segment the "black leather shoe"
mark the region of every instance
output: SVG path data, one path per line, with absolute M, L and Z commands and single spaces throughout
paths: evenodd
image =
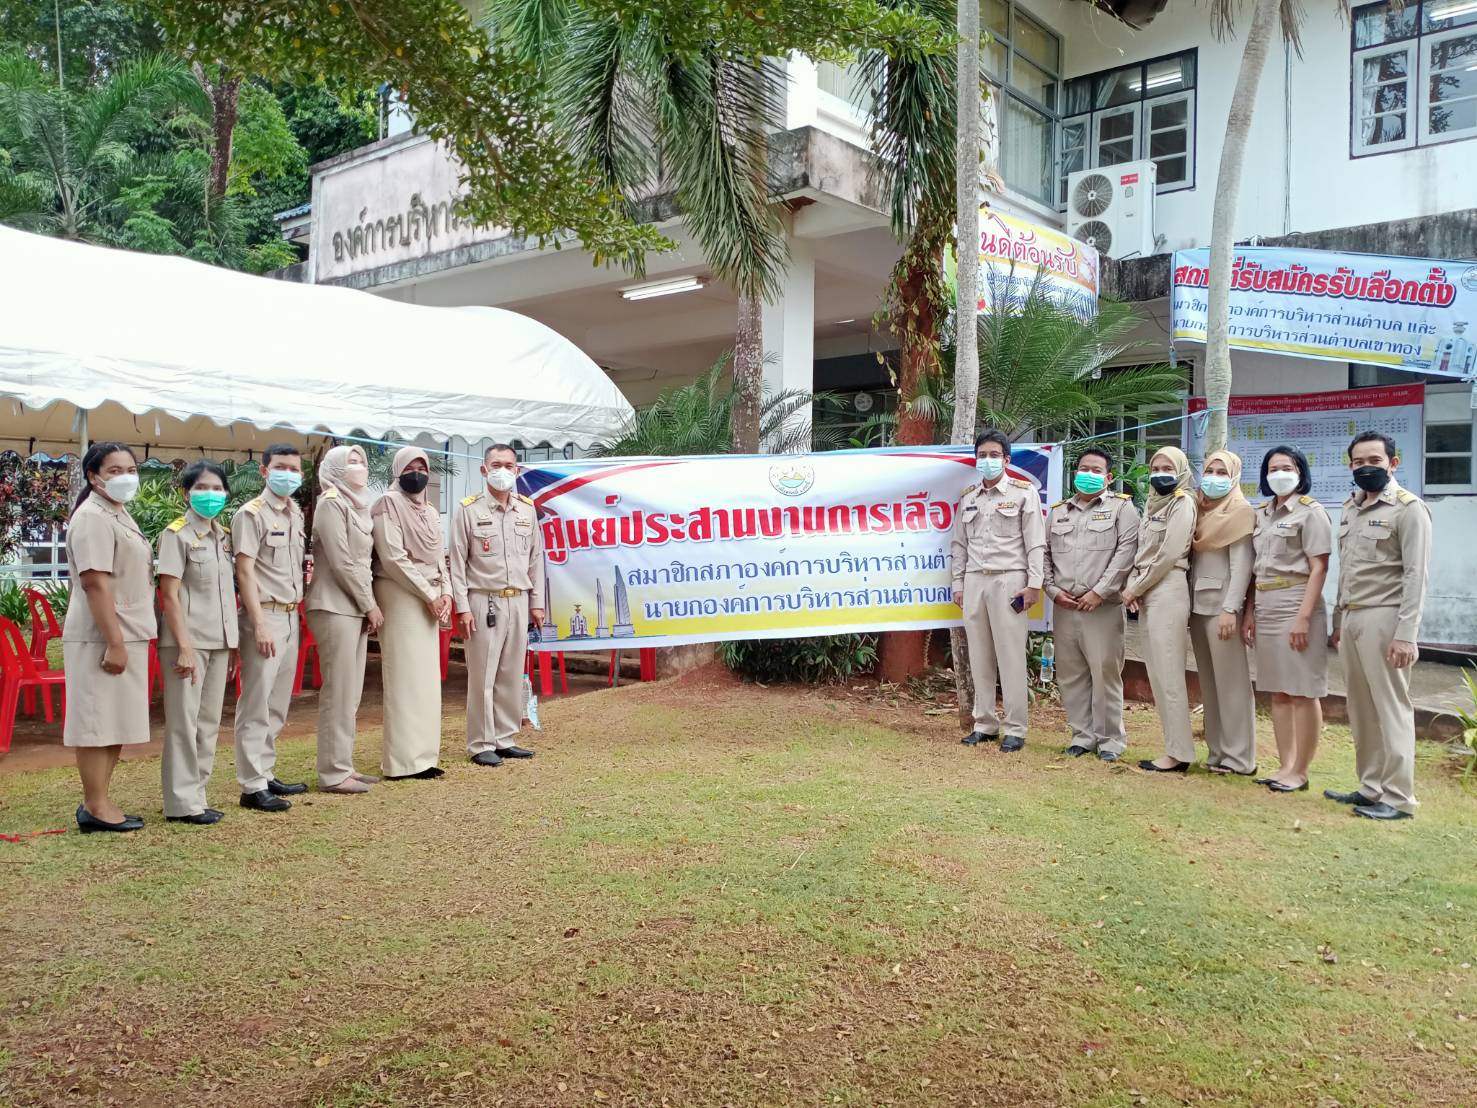
M 268 783 L 267 789 L 271 794 L 279 797 L 297 795 L 307 792 L 308 787 L 305 783 L 287 784 L 273 778 Z
M 278 812 L 285 811 L 291 808 L 291 803 L 282 797 L 276 796 L 268 789 L 263 789 L 256 792 L 240 795 L 240 807 L 265 812 Z
M 1091 752 L 1088 748 L 1075 744 L 1070 746 L 1065 750 L 1065 754 L 1075 758 L 1079 758 Z
M 1104 751 L 1098 751 L 1097 756 L 1101 762 L 1116 762 L 1120 759 L 1120 755 L 1116 753 Z
M 1289 785 L 1281 782 L 1269 779 L 1267 782 L 1267 787 L 1270 791 L 1278 793 L 1291 793 L 1309 790 L 1309 785 L 1306 781 L 1300 785 L 1296 786 Z
M 139 831 L 145 826 L 141 817 L 125 815 L 125 819 L 115 823 L 109 823 L 96 818 L 86 811 L 85 805 L 79 805 L 74 816 L 80 833 L 86 834 L 102 832 L 112 832 L 121 833 Z
M 1007 736 L 1001 742 L 1000 749 L 1002 753 L 1010 753 L 1022 750 L 1025 744 L 1025 740 L 1023 736 Z
M 479 752 L 471 757 L 471 762 L 476 765 L 492 767 L 499 766 L 503 763 L 503 760 L 496 751 L 487 750 Z
M 1323 796 L 1340 804 L 1353 805 L 1357 807 L 1371 806 L 1379 803 L 1376 799 L 1368 797 L 1357 790 L 1349 792 L 1339 792 L 1335 790 L 1325 790 Z
M 1186 773 L 1191 764 L 1187 762 L 1177 762 L 1173 767 L 1162 767 L 1158 765 L 1151 759 L 1144 759 L 1139 762 L 1139 768 L 1150 772 L 1167 773 Z
M 1411 813 L 1399 810 L 1383 802 L 1378 803 L 1355 806 L 1352 812 L 1355 816 L 1384 821 L 1392 821 L 1414 818 Z
M 534 757 L 534 752 L 516 745 L 506 748 L 501 748 L 496 752 L 503 758 L 525 759 Z
M 183 823 L 203 826 L 212 825 L 220 821 L 224 814 L 214 809 L 207 809 L 200 813 L 183 816 L 166 817 L 168 822 Z
M 411 780 L 426 780 L 438 778 L 444 775 L 445 771 L 437 766 L 433 766 L 413 774 L 403 775 L 387 775 L 385 779 L 390 781 Z
M 1274 779 L 1270 777 L 1263 777 L 1254 779 L 1254 784 L 1261 785 L 1270 785 Z

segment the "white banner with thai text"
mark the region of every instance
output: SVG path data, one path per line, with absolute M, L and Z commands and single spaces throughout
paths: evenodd
M 945 446 L 836 451 L 811 454 L 579 460 L 544 463 L 523 471 L 520 488 L 536 502 L 545 546 L 548 621 L 534 650 L 628 649 L 698 642 L 951 627 L 961 624 L 961 611 L 951 602 L 950 545 L 958 497 L 976 479 L 973 448 Z M 1008 474 L 1034 483 L 1043 505 L 1061 496 L 1062 460 L 1056 445 L 1015 445 Z M 1032 624 L 1044 628 L 1045 612 L 1038 604 Z

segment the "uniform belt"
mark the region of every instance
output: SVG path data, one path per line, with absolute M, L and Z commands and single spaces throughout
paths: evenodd
M 265 610 L 283 612 L 290 612 L 296 610 L 299 604 L 295 603 L 286 603 L 263 600 L 259 602 L 261 608 Z
M 981 573 L 985 575 L 1000 575 L 1014 573 L 1027 573 L 1026 569 L 978 569 L 973 571 Z
M 510 598 L 522 595 L 530 590 L 515 588 L 504 588 L 502 589 L 472 589 L 468 592 L 475 593 L 482 593 L 487 595 L 505 598 Z
M 1258 591 L 1271 591 L 1284 589 L 1306 584 L 1308 577 L 1278 577 L 1263 581 L 1258 581 L 1255 586 Z

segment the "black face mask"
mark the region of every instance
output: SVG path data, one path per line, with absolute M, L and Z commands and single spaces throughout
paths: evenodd
M 1371 465 L 1356 467 L 1352 472 L 1353 481 L 1360 489 L 1377 494 L 1383 491 L 1387 486 L 1391 478 L 1390 471 L 1382 467 Z
M 403 491 L 412 495 L 419 494 L 427 487 L 429 480 L 429 474 L 416 471 L 405 471 L 398 478 L 398 482 Z
M 1162 495 L 1172 492 L 1179 483 L 1177 476 L 1172 474 L 1155 474 L 1150 477 L 1150 483 L 1153 489 Z

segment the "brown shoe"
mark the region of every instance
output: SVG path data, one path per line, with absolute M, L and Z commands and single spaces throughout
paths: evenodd
M 334 786 L 321 787 L 319 791 L 332 794 L 349 795 L 369 793 L 370 789 L 368 785 L 351 776 Z
M 373 785 L 381 782 L 381 777 L 354 772 L 350 775 L 352 779 L 366 785 Z

